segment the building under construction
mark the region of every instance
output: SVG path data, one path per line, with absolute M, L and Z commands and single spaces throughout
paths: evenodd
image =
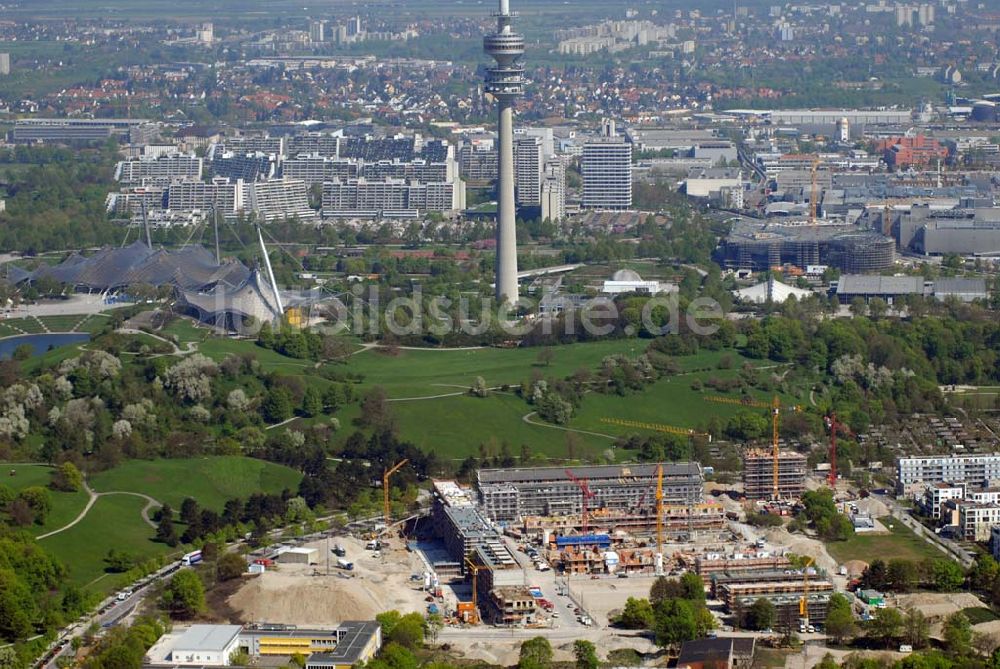
M 493 521 L 515 522 L 529 516 L 582 516 L 585 502 L 589 511 L 604 510 L 629 514 L 647 513 L 655 521 L 657 474 L 657 462 L 631 465 L 588 466 L 567 468 L 551 467 L 500 469 L 482 469 L 478 471 L 477 488 L 483 513 Z M 663 463 L 663 505 L 686 506 L 698 504 L 702 500 L 704 476 L 700 463 Z
M 730 233 L 720 246 L 718 253 L 718 261 L 723 267 L 758 270 L 762 271 L 788 263 L 803 268 L 809 265 L 830 265 L 848 273 L 877 273 L 892 267 L 895 259 L 895 241 L 890 237 L 852 225 L 812 225 L 805 221 L 785 222 L 741 220 L 734 224 Z
M 745 455 L 743 461 L 743 475 L 744 493 L 749 500 L 766 500 L 775 498 L 774 480 L 774 455 L 772 451 L 761 449 L 751 449 Z M 807 470 L 807 457 L 801 454 L 789 451 L 781 451 L 778 456 L 777 497 L 786 500 L 799 498 L 805 490 L 805 481 Z
M 724 508 L 713 500 L 686 505 L 664 504 L 662 518 L 663 535 L 672 539 L 688 538 L 692 533 L 721 531 L 725 526 L 726 521 Z M 632 537 L 653 537 L 656 531 L 656 512 L 654 507 L 631 510 L 596 509 L 588 512 L 587 530 L 615 535 L 623 533 Z M 524 536 L 540 536 L 544 541 L 547 533 L 571 534 L 584 531 L 582 514 L 559 516 L 525 516 L 521 525 Z

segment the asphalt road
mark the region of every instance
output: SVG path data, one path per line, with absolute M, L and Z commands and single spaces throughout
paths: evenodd
M 72 654 L 72 639 L 83 636 L 95 622 L 103 630 L 115 626 L 124 621 L 133 613 L 150 593 L 154 585 L 169 578 L 182 567 L 179 561 L 170 564 L 143 579 L 132 588 L 133 594 L 123 601 L 118 601 L 118 592 L 103 601 L 96 611 L 64 629 L 46 653 L 34 666 L 40 669 L 55 669 L 58 658 Z

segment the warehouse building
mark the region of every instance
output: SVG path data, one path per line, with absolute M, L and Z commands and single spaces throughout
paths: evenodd
M 1000 253 L 1000 208 L 987 207 L 942 209 L 925 206 L 914 206 L 899 214 L 891 223 L 899 248 L 927 255 L 941 255 L 953 253 L 961 255 L 991 255 Z
M 987 298 L 988 294 L 985 280 L 980 278 L 947 278 L 934 281 L 926 281 L 921 276 L 892 276 L 847 274 L 840 277 L 836 284 L 836 294 L 841 304 L 846 304 L 856 298 L 860 298 L 867 302 L 875 298 L 883 299 L 889 304 L 893 304 L 908 296 L 921 296 L 926 298 L 943 299 L 953 298 L 965 302 Z
M 480 469 L 477 478 L 477 488 L 480 503 L 485 515 L 494 521 L 511 522 L 529 516 L 581 515 L 583 498 L 579 481 L 585 481 L 592 495 L 587 502 L 591 510 L 603 509 L 626 511 L 639 511 L 654 508 L 658 466 L 655 462 L 624 466 L 590 466 L 566 468 L 553 467 L 499 469 Z M 663 463 L 663 495 L 665 504 L 683 505 L 696 504 L 702 500 L 704 476 L 700 463 Z
M 751 500 L 765 500 L 774 498 L 774 455 L 770 450 L 752 449 L 745 454 L 743 461 L 743 479 L 745 496 Z M 805 490 L 805 481 L 807 470 L 807 456 L 795 452 L 781 451 L 778 457 L 778 499 L 798 499 Z

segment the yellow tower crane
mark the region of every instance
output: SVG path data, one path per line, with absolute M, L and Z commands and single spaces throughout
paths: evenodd
M 401 468 L 408 463 L 408 459 L 404 459 L 390 468 L 385 470 L 382 478 L 384 503 L 384 522 L 387 529 L 390 524 L 391 516 L 389 485 L 390 477 Z
M 469 621 L 473 624 L 478 624 L 480 620 L 478 605 L 478 593 L 477 589 L 478 581 L 478 573 L 480 566 L 474 563 L 467 555 L 464 560 L 464 564 L 472 574 L 472 616 Z
M 778 395 L 774 395 L 770 403 L 762 402 L 747 398 L 732 398 L 720 396 L 709 396 L 703 397 L 706 401 L 769 409 L 772 417 L 772 446 L 773 468 L 773 500 L 779 499 L 779 435 L 780 413 L 783 408 Z M 798 406 L 786 407 L 795 412 L 800 410 Z
M 605 417 L 600 419 L 601 423 L 613 424 L 621 426 L 678 435 L 691 437 L 698 436 L 707 437 L 710 442 L 712 436 L 708 433 L 697 431 L 693 429 L 677 427 L 658 423 L 651 423 L 615 418 Z
M 654 558 L 654 562 L 657 575 L 662 575 L 663 571 L 662 529 L 663 509 L 663 468 L 662 464 L 657 464 L 657 480 L 655 497 L 656 505 L 656 530 L 657 552 Z
M 803 594 L 799 601 L 800 623 L 800 627 L 809 628 L 809 623 L 808 600 L 809 588 L 809 568 L 814 562 L 813 557 L 806 557 L 803 569 Z

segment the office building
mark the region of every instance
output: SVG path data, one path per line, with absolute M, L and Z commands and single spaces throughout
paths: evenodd
M 582 207 L 594 209 L 629 209 L 632 205 L 632 147 L 619 138 L 609 137 L 601 140 L 589 141 L 584 144 L 581 166 L 583 185 Z
M 543 171 L 542 139 L 535 136 L 518 137 L 515 141 L 515 199 L 518 207 L 539 207 L 541 203 L 541 187 Z
M 11 71 L 11 67 L 10 54 L 5 52 L 0 54 L 0 75 L 9 75 Z
M 477 492 L 485 515 L 494 521 L 515 521 L 528 516 L 555 516 L 582 513 L 582 498 L 579 481 L 586 481 L 592 496 L 588 501 L 588 509 L 635 510 L 654 505 L 657 470 L 657 463 L 647 463 L 625 466 L 546 467 L 503 469 L 480 469 L 477 476 Z M 699 463 L 663 463 L 663 503 L 680 505 L 695 504 L 701 502 L 704 477 Z
M 876 150 L 881 152 L 886 163 L 891 169 L 925 168 L 947 160 L 949 153 L 947 147 L 943 146 L 938 140 L 924 135 L 893 137 L 881 140 L 876 144 Z
M 11 136 L 14 143 L 81 143 L 107 140 L 111 136 L 125 139 L 129 138 L 131 131 L 138 126 L 150 125 L 148 121 L 141 119 L 78 119 L 56 118 L 31 118 L 16 120 Z

